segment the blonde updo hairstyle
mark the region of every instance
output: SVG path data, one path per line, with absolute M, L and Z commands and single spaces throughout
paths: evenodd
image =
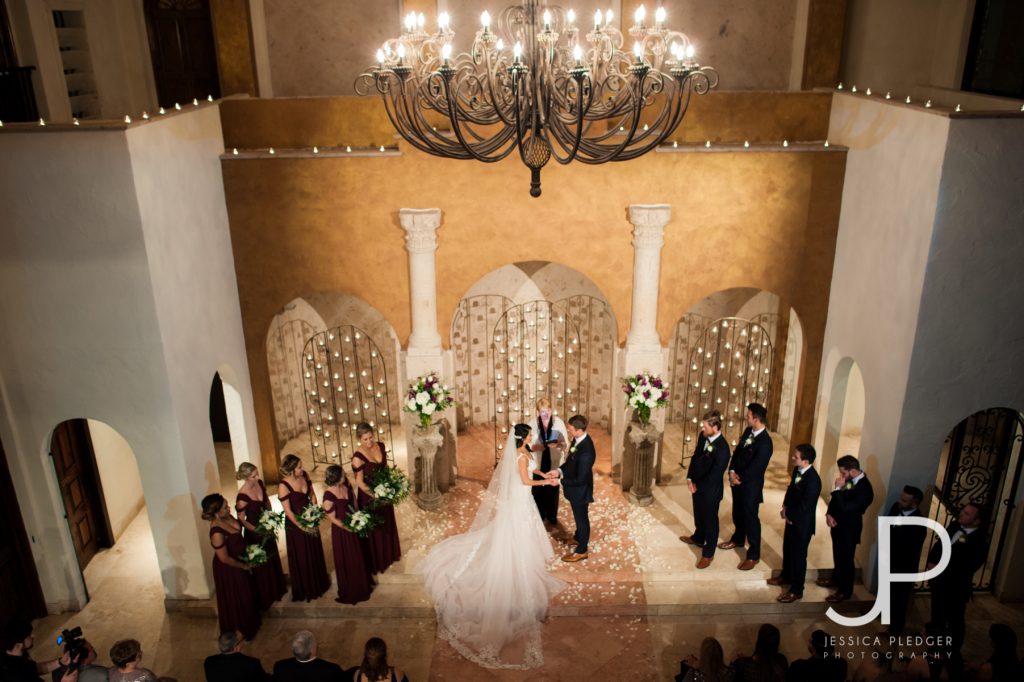
M 236 474 L 236 480 L 246 480 L 257 469 L 256 465 L 249 462 L 243 462 L 238 467 Z
M 301 459 L 297 456 L 293 454 L 289 454 L 284 457 L 280 466 L 280 474 L 284 477 L 292 474 L 301 462 Z

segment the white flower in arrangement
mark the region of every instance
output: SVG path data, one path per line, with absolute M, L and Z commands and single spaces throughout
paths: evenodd
M 417 411 L 418 407 L 418 404 L 415 399 L 408 399 L 405 404 L 406 409 L 409 411 Z
M 418 405 L 423 406 L 427 405 L 430 401 L 431 395 L 426 391 L 422 391 L 417 393 L 415 397 L 415 401 Z
M 649 408 L 653 408 L 657 405 L 657 401 L 654 399 L 649 399 L 645 401 L 644 400 L 645 405 Z
M 423 406 L 421 412 L 426 415 L 431 415 L 435 411 L 436 407 L 435 403 L 428 403 Z

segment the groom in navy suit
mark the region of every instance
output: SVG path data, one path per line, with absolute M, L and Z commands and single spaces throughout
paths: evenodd
M 593 442 L 586 432 L 588 421 L 585 416 L 575 415 L 568 420 L 567 428 L 571 441 L 566 461 L 560 468 L 543 475 L 548 478 L 560 477 L 565 497 L 570 504 L 576 527 L 573 539 L 566 541 L 571 546 L 576 546 L 574 551 L 562 557 L 562 561 L 575 562 L 588 558 L 588 546 L 590 533 L 589 506 L 593 501 L 593 471 L 596 455 Z

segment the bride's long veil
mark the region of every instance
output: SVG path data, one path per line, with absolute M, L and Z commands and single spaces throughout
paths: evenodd
M 486 667 L 520 669 L 536 667 L 543 663 L 540 641 L 540 624 L 546 615 L 550 597 L 564 587 L 564 583 L 547 573 L 547 563 L 555 556 L 528 488 L 520 480 L 514 436 L 510 435 L 468 532 L 448 538 L 433 548 L 422 564 L 426 590 L 434 601 L 438 619 L 438 632 L 464 657 Z M 504 646 L 523 637 L 525 646 L 518 662 L 503 661 L 499 657 Z

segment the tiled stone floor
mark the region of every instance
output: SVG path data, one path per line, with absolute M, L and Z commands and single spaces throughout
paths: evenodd
M 764 541 L 763 563 L 750 573 L 738 573 L 739 552 L 718 552 L 715 563 L 705 571 L 695 570 L 696 553 L 677 538 L 692 531 L 692 505 L 679 468 L 668 464 L 664 485 L 655 488 L 655 503 L 645 509 L 630 506 L 612 481 L 608 434 L 593 432 L 598 451 L 592 521 L 591 558 L 577 565 L 558 563 L 551 570 L 571 586 L 553 601 L 544 631 L 545 667 L 527 672 L 485 670 L 461 658 L 447 643 L 436 637 L 433 610 L 422 590 L 416 569 L 428 549 L 440 539 L 468 528 L 494 464 L 493 430 L 477 427 L 459 436 L 460 479 L 439 513 L 427 513 L 408 502 L 397 509 L 404 558 L 383 576 L 371 600 L 356 606 L 337 605 L 332 591 L 312 604 L 283 601 L 273 608 L 248 652 L 261 658 L 268 669 L 274 660 L 287 656 L 290 633 L 309 628 L 321 639 L 320 655 L 348 667 L 358 664 L 366 638 L 382 635 L 390 646 L 393 662 L 407 671 L 411 680 L 624 680 L 670 680 L 683 656 L 697 650 L 703 636 L 718 636 L 728 656 L 750 651 L 759 623 L 773 622 L 783 630 L 783 652 L 791 658 L 803 657 L 808 634 L 818 626 L 836 634 L 874 634 L 878 628 L 868 627 L 853 631 L 835 626 L 824 617 L 826 591 L 809 582 L 804 601 L 788 606 L 774 602 L 779 591 L 763 582 L 781 563 L 781 525 L 776 515 L 787 479 L 787 445 L 777 438 L 762 510 Z M 217 624 L 212 603 L 197 604 L 186 612 L 164 613 L 162 588 L 146 514 L 143 510 L 114 548 L 97 555 L 85 572 L 91 600 L 82 612 L 49 617 L 36 623 L 37 659 L 54 653 L 53 637 L 61 628 L 78 623 L 102 653 L 116 639 L 132 635 L 142 642 L 146 664 L 158 673 L 184 680 L 202 680 L 201 660 L 215 649 Z M 1019 605 L 1003 605 L 985 596 L 970 606 L 968 651 L 985 652 L 988 623 L 1009 622 L 1024 635 L 1024 613 Z M 810 571 L 832 567 L 827 533 L 819 533 L 811 544 Z M 859 599 L 843 610 L 860 613 L 871 596 L 858 587 Z M 731 532 L 729 494 L 722 504 L 722 533 Z M 227 497 L 235 494 L 228 463 L 221 475 Z M 666 435 L 668 452 L 679 452 L 678 434 L 671 429 Z M 571 530 L 571 514 L 563 500 L 559 519 Z M 915 611 L 910 624 L 917 627 L 923 620 Z M 553 540 L 559 554 L 565 548 Z

